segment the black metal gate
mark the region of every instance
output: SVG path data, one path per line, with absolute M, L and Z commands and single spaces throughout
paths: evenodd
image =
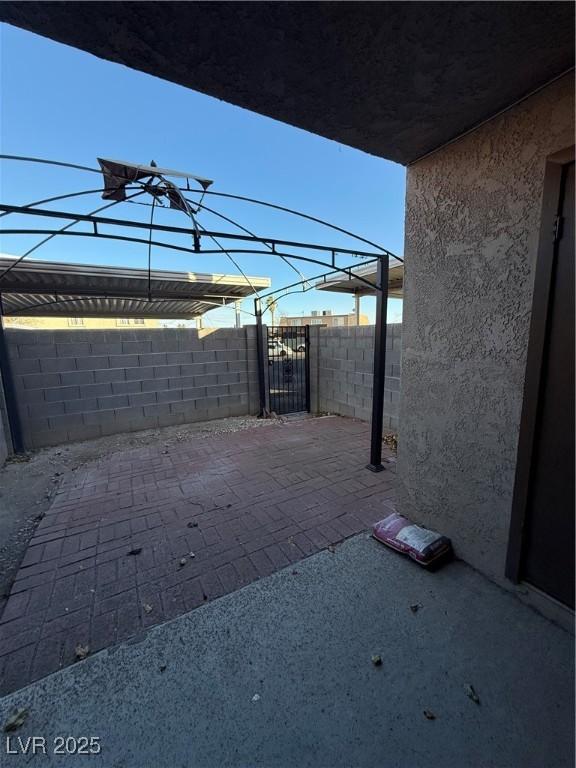
M 279 414 L 283 414 L 309 411 L 310 405 L 309 372 L 309 326 L 292 327 L 282 326 L 268 326 L 267 334 L 268 390 L 270 411 Z

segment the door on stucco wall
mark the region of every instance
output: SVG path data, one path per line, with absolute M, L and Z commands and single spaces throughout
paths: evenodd
M 553 198 L 544 202 L 544 206 L 557 207 L 548 236 L 553 246 L 540 250 L 539 261 L 548 259 L 548 263 L 538 265 L 536 279 L 544 283 L 536 286 L 531 333 L 515 502 L 519 493 L 524 509 L 524 518 L 519 537 L 518 579 L 534 586 L 568 606 L 574 609 L 574 535 L 575 529 L 574 486 L 574 377 L 575 319 L 574 296 L 575 262 L 574 235 L 574 162 L 569 162 L 556 169 L 557 184 L 548 184 L 545 193 Z M 527 450 L 522 451 L 522 443 L 531 442 L 531 453 Z M 520 487 L 523 473 L 526 477 L 524 495 Z M 543 228 L 548 226 L 548 217 L 543 213 Z M 535 386 L 531 387 L 530 376 L 535 380 Z M 531 430 L 527 423 L 532 416 Z M 535 402 L 526 402 L 531 396 Z

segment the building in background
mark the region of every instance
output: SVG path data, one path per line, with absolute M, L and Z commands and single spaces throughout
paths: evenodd
M 151 328 L 160 327 L 160 320 L 155 318 L 131 318 L 123 317 L 119 318 L 101 317 L 84 318 L 80 317 L 21 317 L 5 317 L 4 322 L 5 327 L 10 328 L 37 330 L 76 329 L 83 330 L 104 329 Z
M 360 325 L 368 325 L 369 321 L 368 316 L 363 314 L 359 315 L 357 323 L 356 313 L 337 314 L 333 314 L 331 310 L 324 310 L 320 311 L 311 311 L 311 315 L 293 316 L 281 316 L 279 325 L 284 326 L 295 327 L 309 325 L 322 325 L 330 328 L 337 327 L 346 327 Z

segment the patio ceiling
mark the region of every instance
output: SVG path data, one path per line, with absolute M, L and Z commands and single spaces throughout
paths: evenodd
M 407 165 L 479 124 L 574 66 L 574 4 L 565 2 L 322 2 L 299 3 L 285 2 L 192 2 L 121 2 L 111 3 L 5 2 L 0 5 L 0 19 L 108 59 L 194 89 L 363 150 Z
M 223 306 L 252 295 L 257 291 L 270 287 L 269 278 L 187 272 L 152 270 L 148 280 L 148 270 L 142 269 L 25 260 L 16 265 L 1 278 L 1 301 L 3 314 L 7 316 L 53 316 L 169 318 L 181 319 L 198 316 L 218 306 Z M 0 257 L 0 274 L 16 262 L 15 257 Z

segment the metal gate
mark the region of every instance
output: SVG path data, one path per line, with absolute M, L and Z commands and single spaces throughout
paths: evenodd
M 310 405 L 309 372 L 309 326 L 292 327 L 274 326 L 268 326 L 267 358 L 269 407 L 271 412 L 278 414 L 283 414 L 309 411 Z

